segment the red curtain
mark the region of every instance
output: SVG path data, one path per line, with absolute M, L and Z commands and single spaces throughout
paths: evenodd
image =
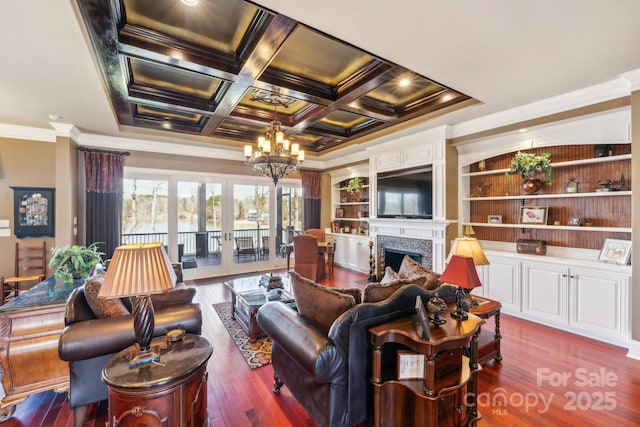
M 303 229 L 320 228 L 321 194 L 321 173 L 317 171 L 305 170 L 301 170 L 301 175 L 303 194 Z
M 99 242 L 98 248 L 105 253 L 104 259 L 109 259 L 120 244 L 123 195 L 123 170 L 125 153 L 117 153 L 85 150 L 84 154 L 86 183 L 86 243 Z

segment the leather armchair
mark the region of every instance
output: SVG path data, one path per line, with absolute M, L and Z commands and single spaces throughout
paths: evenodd
M 108 399 L 108 389 L 102 380 L 102 370 L 107 361 L 116 353 L 135 343 L 135 335 L 133 325 L 133 315 L 103 318 L 96 318 L 86 300 L 83 286 L 73 291 L 67 302 L 65 321 L 66 326 L 61 335 L 59 342 L 59 355 L 61 359 L 69 362 L 70 377 L 69 398 L 70 405 L 74 413 L 74 427 L 81 427 L 84 423 L 88 404 Z M 201 334 L 202 315 L 198 304 L 190 303 L 170 306 L 156 309 L 154 336 L 164 335 L 166 331 L 180 328 L 188 333 Z
M 327 334 L 293 309 L 280 302 L 269 302 L 258 310 L 257 321 L 262 330 L 272 338 L 272 360 L 275 381 L 274 392 L 279 392 L 281 386 L 286 384 L 288 388 L 318 426 L 343 427 L 357 425 L 373 415 L 373 388 L 371 384 L 372 366 L 372 351 L 368 328 L 390 321 L 415 314 L 415 301 L 418 294 L 426 300 L 437 293 L 447 304 L 455 301 L 455 286 L 443 285 L 433 290 L 425 290 L 416 285 L 406 285 L 386 300 L 376 303 L 362 303 L 348 310 L 335 320 Z

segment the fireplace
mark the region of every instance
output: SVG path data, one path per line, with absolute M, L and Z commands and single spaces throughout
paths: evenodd
M 408 255 L 426 268 L 433 270 L 433 244 L 432 240 L 413 238 L 384 235 L 376 235 L 377 270 L 376 275 L 382 278 L 385 266 L 389 265 L 397 272 L 405 255 Z
M 422 264 L 422 256 L 420 253 L 394 248 L 386 247 L 384 250 L 384 267 L 390 266 L 395 272 L 399 271 L 402 261 L 407 255 L 418 263 Z

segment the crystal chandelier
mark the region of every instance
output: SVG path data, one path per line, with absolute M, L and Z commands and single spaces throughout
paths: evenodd
M 246 158 L 246 164 L 261 172 L 264 176 L 272 179 L 274 185 L 277 185 L 279 179 L 287 175 L 289 171 L 296 171 L 304 160 L 304 151 L 299 149 L 299 143 L 292 143 L 287 139 L 284 138 L 284 134 L 281 128 L 281 124 L 277 119 L 277 107 L 280 106 L 286 108 L 294 102 L 294 99 L 257 89 L 253 91 L 251 100 L 274 106 L 274 119 L 271 123 L 271 127 L 266 131 L 265 135 L 258 138 L 256 151 L 254 151 L 252 145 L 248 144 L 244 146 L 244 154 Z

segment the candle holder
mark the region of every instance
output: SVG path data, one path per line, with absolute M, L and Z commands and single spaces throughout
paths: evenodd
M 368 281 L 371 282 L 377 282 L 377 277 L 375 273 L 374 272 L 374 263 L 375 265 L 373 254 L 373 242 L 371 239 L 369 242 L 369 253 L 370 251 L 369 260 L 369 274 Z

